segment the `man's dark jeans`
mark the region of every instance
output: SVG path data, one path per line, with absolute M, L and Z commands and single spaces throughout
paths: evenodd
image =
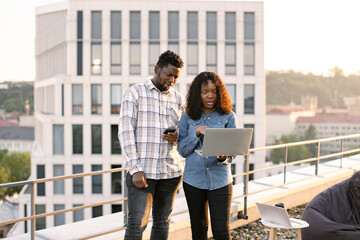
M 169 231 L 170 213 L 172 212 L 175 195 L 181 181 L 182 177 L 173 178 L 171 179 L 157 180 L 147 179 L 148 187 L 142 189 L 136 188 L 133 184 L 131 175 L 127 171 L 126 178 L 126 182 L 128 189 L 128 224 L 125 235 L 125 240 L 141 240 L 143 233 L 148 223 L 151 207 L 153 208 L 152 211 L 153 223 L 150 240 L 164 240 L 168 239 Z

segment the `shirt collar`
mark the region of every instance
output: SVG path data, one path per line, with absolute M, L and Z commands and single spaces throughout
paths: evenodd
M 154 84 L 151 79 L 153 78 L 149 77 L 145 83 L 145 84 L 149 91 L 154 90 L 159 92 L 163 94 L 170 94 L 168 93 L 172 94 L 174 90 L 174 88 L 173 90 L 171 86 L 169 89 L 169 90 L 164 91 L 160 92 L 160 91 Z

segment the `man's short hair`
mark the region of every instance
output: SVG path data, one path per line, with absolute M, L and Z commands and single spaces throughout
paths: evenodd
M 178 68 L 182 68 L 184 64 L 183 61 L 178 54 L 169 50 L 167 50 L 160 55 L 156 65 L 160 67 L 161 68 L 166 66 L 169 64 L 170 64 Z

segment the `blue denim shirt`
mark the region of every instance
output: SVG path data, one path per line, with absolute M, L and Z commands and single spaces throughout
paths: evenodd
M 234 112 L 229 114 L 221 115 L 215 109 L 207 116 L 203 111 L 200 119 L 196 120 L 191 119 L 186 113 L 183 114 L 180 121 L 178 144 L 177 148 L 180 155 L 186 158 L 186 163 L 183 177 L 183 181 L 190 185 L 201 189 L 214 190 L 225 186 L 232 182 L 231 165 L 232 159 L 229 159 L 228 164 L 218 164 L 218 161 L 216 157 L 203 157 L 197 154 L 194 150 L 202 148 L 203 136 L 197 137 L 196 132 L 197 127 L 204 125 L 210 128 L 236 128 L 236 116 Z

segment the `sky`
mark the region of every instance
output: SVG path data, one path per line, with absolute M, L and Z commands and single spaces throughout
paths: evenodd
M 342 68 L 345 74 L 360 73 L 360 32 L 357 28 L 360 22 L 360 0 L 263 0 L 264 4 L 264 64 L 265 70 L 291 70 L 308 73 L 327 75 L 328 70 L 336 66 Z M 35 77 L 35 60 L 34 53 L 35 31 L 35 7 L 41 5 L 59 1 L 60 0 L 2 0 L 0 11 L 0 82 L 9 80 L 20 81 L 33 81 Z

